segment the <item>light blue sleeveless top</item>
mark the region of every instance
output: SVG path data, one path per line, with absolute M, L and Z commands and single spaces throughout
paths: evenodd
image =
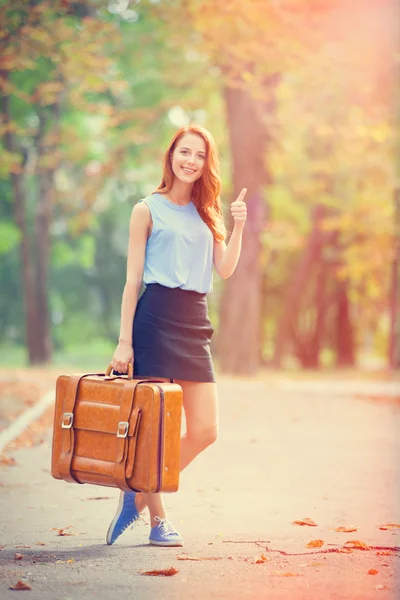
M 201 293 L 208 293 L 212 291 L 213 287 L 212 269 L 213 265 L 213 246 L 214 240 L 212 232 L 200 216 L 193 202 L 183 206 L 175 204 L 159 193 L 155 193 L 140 200 L 146 203 L 150 210 L 153 224 L 152 232 L 147 242 L 143 278 L 143 284 L 158 283 L 167 287 L 195 291 Z

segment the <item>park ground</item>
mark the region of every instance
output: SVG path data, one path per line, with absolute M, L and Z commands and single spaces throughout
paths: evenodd
M 179 493 L 164 495 L 169 517 L 186 541 L 184 548 L 158 548 L 148 545 L 149 524 L 146 514 L 111 547 L 105 544 L 105 534 L 116 507 L 118 491 L 109 488 L 70 484 L 52 479 L 50 469 L 53 406 L 4 449 L 0 459 L 0 597 L 7 600 L 19 592 L 9 589 L 19 583 L 29 587 L 28 598 L 45 600 L 106 599 L 128 594 L 138 600 L 258 599 L 263 600 L 396 600 L 400 590 L 400 465 L 400 377 L 354 373 L 325 375 L 264 373 L 254 379 L 219 377 L 220 417 L 220 437 L 181 474 Z M 0 369 L 0 433 L 53 387 L 60 369 Z M 171 576 L 145 575 L 150 571 L 170 570 Z

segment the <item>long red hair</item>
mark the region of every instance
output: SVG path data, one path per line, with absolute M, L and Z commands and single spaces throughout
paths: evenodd
M 206 147 L 206 155 L 203 172 L 200 178 L 194 182 L 192 193 L 192 198 L 199 214 L 203 220 L 211 230 L 216 240 L 224 240 L 226 236 L 226 228 L 223 216 L 220 194 L 221 181 L 219 171 L 219 160 L 215 142 L 212 136 L 207 130 L 200 126 L 196 125 L 189 125 L 178 130 L 172 138 L 164 156 L 163 165 L 163 176 L 160 184 L 154 193 L 166 194 L 171 190 L 174 178 L 174 174 L 172 169 L 171 156 L 177 144 L 182 136 L 191 133 L 199 136 L 204 140 Z

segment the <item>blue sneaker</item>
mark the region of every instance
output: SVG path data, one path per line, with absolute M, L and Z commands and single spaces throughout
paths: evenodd
M 165 518 L 161 519 L 161 518 L 157 516 L 154 518 L 158 523 L 158 525 L 152 528 L 150 533 L 149 540 L 150 544 L 160 546 L 183 546 L 183 540 L 179 533 L 175 530 L 170 522 Z
M 132 491 L 133 492 L 124 492 L 120 494 L 120 498 L 118 508 L 113 520 L 110 525 L 107 532 L 106 541 L 108 545 L 113 544 L 122 533 L 135 521 L 140 517 L 140 515 L 136 508 L 135 502 L 136 492 Z

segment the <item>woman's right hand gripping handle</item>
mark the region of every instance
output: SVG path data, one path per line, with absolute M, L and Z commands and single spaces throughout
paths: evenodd
M 132 344 L 130 342 L 121 340 L 118 345 L 114 353 L 112 360 L 112 366 L 114 371 L 124 374 L 128 372 L 128 364 L 131 363 L 133 367 L 133 359 L 134 357 Z

